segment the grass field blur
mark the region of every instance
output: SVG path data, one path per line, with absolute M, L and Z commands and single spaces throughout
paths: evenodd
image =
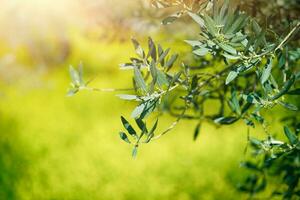
M 140 148 L 136 159 L 131 158 L 131 148 L 119 139 L 118 131 L 122 129 L 120 121 L 120 115 L 129 116 L 134 105 L 116 98 L 115 93 L 96 93 L 83 92 L 73 97 L 66 97 L 66 92 L 70 81 L 67 67 L 71 64 L 76 66 L 80 61 L 84 62 L 87 77 L 93 77 L 97 75 L 92 85 L 103 88 L 123 88 L 131 84 L 131 72 L 123 72 L 118 69 L 118 64 L 126 61 L 131 54 L 132 48 L 128 38 L 125 42 L 111 42 L 87 39 L 85 35 L 72 31 L 66 32 L 71 52 L 65 60 L 54 63 L 46 63 L 47 68 L 35 66 L 35 57 L 29 54 L 22 46 L 14 48 L 8 47 L 6 41 L 1 41 L 2 79 L 0 87 L 0 199 L 18 199 L 22 200 L 41 199 L 101 199 L 110 200 L 141 199 L 145 200 L 164 199 L 180 200 L 199 199 L 245 199 L 246 197 L 236 192 L 235 187 L 239 179 L 243 177 L 243 170 L 239 167 L 239 163 L 244 157 L 243 151 L 246 145 L 246 129 L 244 125 L 238 125 L 217 129 L 211 125 L 205 123 L 197 141 L 191 140 L 195 123 L 189 122 L 180 123 L 174 130 L 161 139 Z M 160 122 L 160 130 L 172 123 L 172 118 L 166 117 Z M 183 51 L 184 43 L 175 43 L 175 51 Z M 9 66 L 5 66 L 5 59 L 14 56 L 14 62 Z M 165 36 L 155 37 L 165 45 L 168 41 Z M 40 48 L 46 49 L 47 41 Z M 24 66 L 19 66 L 15 63 L 24 64 Z

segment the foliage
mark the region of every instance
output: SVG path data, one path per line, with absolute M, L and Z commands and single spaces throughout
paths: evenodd
M 121 65 L 121 69 L 133 71 L 133 84 L 134 94 L 120 94 L 119 98 L 130 101 L 134 101 L 138 104 L 131 114 L 139 130 L 135 129 L 130 120 L 121 117 L 122 123 L 127 132 L 120 132 L 120 138 L 133 146 L 132 156 L 136 156 L 140 144 L 148 143 L 163 136 L 175 127 L 177 123 L 183 119 L 195 120 L 197 124 L 194 133 L 195 140 L 201 131 L 201 124 L 206 121 L 217 126 L 228 125 L 242 121 L 251 129 L 261 125 L 266 134 L 265 139 L 252 138 L 249 134 L 248 141 L 253 153 L 253 158 L 241 164 L 252 172 L 239 186 L 239 190 L 248 192 L 251 197 L 264 190 L 268 183 L 269 177 L 275 177 L 279 185 L 271 195 L 280 195 L 284 199 L 290 199 L 300 197 L 299 181 L 300 175 L 300 159 L 299 124 L 297 120 L 298 106 L 290 102 L 298 99 L 299 92 L 298 83 L 300 78 L 299 65 L 300 52 L 297 39 L 295 36 L 300 27 L 300 21 L 289 21 L 290 30 L 283 35 L 279 33 L 271 26 L 262 26 L 260 17 L 252 17 L 231 5 L 228 0 L 220 1 L 167 1 L 155 0 L 151 3 L 158 8 L 174 6 L 180 6 L 179 12 L 164 19 L 162 24 L 169 24 L 187 14 L 197 23 L 201 30 L 199 37 L 184 41 L 192 47 L 192 52 L 200 65 L 194 66 L 182 61 L 180 67 L 177 67 L 178 54 L 170 54 L 170 48 L 165 49 L 149 37 L 147 52 L 137 40 L 132 39 L 136 54 L 135 58 L 130 58 L 130 62 Z M 276 139 L 271 126 L 268 122 L 267 117 L 277 107 L 283 107 L 288 111 L 283 121 L 286 125 L 282 134 L 286 139 Z M 69 94 L 73 94 L 82 89 L 97 90 L 89 87 L 82 81 L 81 73 L 71 68 L 71 75 L 73 84 Z M 157 133 L 158 119 L 165 112 L 177 118 L 165 131 Z M 151 115 L 158 117 L 151 127 L 146 127 Z M 217 106 L 208 110 L 208 106 L 213 104 Z M 294 38 L 293 43 L 289 41 Z

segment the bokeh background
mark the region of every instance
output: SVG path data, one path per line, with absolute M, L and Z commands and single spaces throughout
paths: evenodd
M 116 0 L 1 0 L 0 17 L 0 199 L 40 199 L 103 199 L 107 200 L 138 199 L 178 199 L 182 200 L 195 199 L 246 199 L 244 195 L 234 189 L 245 173 L 238 165 L 244 158 L 244 149 L 246 145 L 246 127 L 240 124 L 218 129 L 209 124 L 204 124 L 198 140 L 193 142 L 192 136 L 195 122 L 180 123 L 172 132 L 158 140 L 140 148 L 136 159 L 131 158 L 131 148 L 119 139 L 118 131 L 122 129 L 119 115 L 129 116 L 134 104 L 122 101 L 116 97 L 114 93 L 97 93 L 83 92 L 71 98 L 65 96 L 70 82 L 68 71 L 69 65 L 77 65 L 81 60 L 84 64 L 85 76 L 95 78 L 91 85 L 102 88 L 119 88 L 131 86 L 131 73 L 119 70 L 118 64 L 126 62 L 133 52 L 130 38 L 135 37 L 145 42 L 148 35 L 165 47 L 172 46 L 174 52 L 183 52 L 183 60 L 188 57 L 189 48 L 182 40 L 196 35 L 198 30 L 184 20 L 169 26 L 161 26 L 160 21 L 167 11 L 159 11 L 151 8 L 147 2 L 139 0 L 122 1 Z M 161 128 L 167 127 L 173 119 L 166 116 L 160 123 Z

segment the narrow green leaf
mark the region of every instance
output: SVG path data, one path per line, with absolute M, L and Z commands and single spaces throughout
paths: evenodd
M 154 43 L 151 37 L 149 37 L 148 40 L 148 45 L 149 51 L 147 57 L 151 56 L 151 57 L 155 62 L 157 58 L 157 56 L 156 45 Z
M 232 89 L 231 96 L 232 105 L 233 105 L 235 112 L 239 115 L 241 114 L 241 110 L 238 98 L 237 97 L 237 93 L 235 89 Z
M 156 82 L 157 78 L 157 69 L 154 61 L 153 60 L 150 64 L 150 73 L 152 77 L 154 84 Z
M 153 134 L 157 127 L 158 123 L 158 119 L 157 119 L 154 124 L 152 128 L 149 133 L 149 134 Z
M 157 71 L 157 83 L 160 88 L 164 87 L 165 86 L 169 86 L 169 84 L 168 80 L 166 76 L 162 71 L 158 70 Z
M 206 42 L 207 42 L 207 46 L 214 49 L 216 45 L 217 44 L 213 41 L 209 39 L 207 39 Z M 201 46 L 204 47 L 206 46 Z M 202 34 L 204 34 L 203 32 Z M 207 37 L 208 37 L 208 36 L 207 35 Z
M 225 51 L 222 55 L 229 60 L 236 60 L 240 59 L 240 56 L 236 55 L 238 56 L 234 56 L 230 54 L 227 54 Z
M 138 118 L 134 120 L 136 121 L 136 123 L 140 129 L 140 130 L 146 134 L 148 133 L 148 131 L 146 125 L 143 121 L 142 119 Z
M 162 20 L 162 24 L 164 25 L 168 25 L 172 23 L 179 18 L 177 17 L 179 16 L 172 15 L 170 16 L 169 16 Z
M 171 68 L 177 59 L 178 58 L 178 54 L 173 54 L 169 60 L 167 62 L 165 67 L 167 68 L 167 71 Z
M 231 117 L 231 116 L 229 117 L 221 117 L 214 120 L 215 123 L 219 124 L 228 125 L 233 123 L 237 121 L 239 119 L 235 117 Z
M 154 124 L 149 133 L 147 139 L 143 142 L 146 143 L 147 143 L 151 141 L 151 140 L 154 136 L 154 131 L 156 130 L 158 122 L 158 119 L 157 119 Z
M 119 132 L 119 135 L 122 140 L 130 144 L 131 143 L 127 136 L 124 132 Z
M 135 95 L 123 94 L 122 94 L 115 95 L 121 99 L 128 100 L 140 100 L 137 98 L 139 97 Z
M 265 41 L 265 30 L 261 30 L 260 34 L 257 36 L 255 41 L 254 45 L 253 49 L 254 47 L 254 50 L 257 50 L 260 45 Z
M 251 116 L 257 121 L 262 124 L 263 124 L 264 120 L 265 122 L 264 118 L 257 113 L 252 113 Z
M 142 91 L 147 92 L 147 87 L 143 77 L 140 71 L 137 67 L 134 67 L 134 79 L 139 90 L 140 88 Z
M 179 72 L 175 74 L 172 78 L 171 83 L 170 81 L 169 87 L 171 87 L 175 82 L 179 81 L 179 79 L 182 73 L 182 71 L 179 71 Z
M 237 53 L 236 49 L 229 45 L 224 43 L 218 43 L 219 48 L 220 47 L 225 51 L 231 54 L 236 55 Z
M 263 85 L 269 78 L 271 74 L 272 68 L 272 58 L 268 58 L 266 65 L 263 70 L 261 78 L 261 84 Z
M 271 137 L 268 141 L 270 145 L 275 146 L 280 146 L 284 144 L 284 142 L 277 140 L 276 140 L 272 138 Z
M 298 111 L 298 107 L 290 103 L 288 103 L 281 101 L 279 101 L 277 102 L 285 108 L 289 110 L 296 111 Z
M 213 36 L 215 36 L 217 33 L 216 25 L 211 17 L 206 14 L 205 13 L 203 17 L 205 25 L 209 33 Z
M 288 127 L 284 126 L 284 132 L 290 143 L 290 144 L 294 145 L 298 143 L 298 139 L 296 135 L 290 131 L 290 129 Z
M 130 68 L 130 70 L 134 68 L 135 65 L 132 63 L 121 63 L 123 64 L 119 64 L 121 70 L 129 70 Z
M 253 19 L 252 22 L 252 28 L 257 36 L 258 34 L 259 36 L 259 32 L 260 33 L 262 29 L 259 25 L 256 20 Z
M 285 83 L 281 90 L 277 94 L 270 98 L 270 100 L 275 100 L 279 98 L 288 92 L 292 85 L 294 84 L 295 80 L 295 75 L 292 75 Z
M 157 46 L 158 57 L 160 57 L 163 53 L 163 49 L 159 43 Z
M 188 12 L 188 15 L 196 22 L 201 26 L 199 27 L 204 27 L 204 20 L 198 15 L 194 13 L 190 12 Z
M 250 138 L 249 140 L 251 145 L 258 147 L 259 147 L 264 144 L 259 140 L 255 138 Z
M 289 95 L 300 95 L 300 88 L 297 88 L 288 92 L 286 93 Z
M 220 10 L 220 12 L 218 16 L 218 21 L 223 22 L 225 22 L 226 18 L 227 18 L 226 13 L 228 10 L 229 4 L 229 0 L 225 0 Z
M 237 34 L 225 34 L 224 37 L 224 39 L 228 39 L 229 40 L 237 36 Z M 234 45 L 238 45 L 238 46 L 241 44 L 237 44 L 235 43 L 229 42 L 229 44 Z
M 278 60 L 278 67 L 281 69 L 283 69 L 286 63 L 286 55 L 285 51 L 284 51 L 280 52 L 280 54 Z
M 191 85 L 191 89 L 192 91 L 196 89 L 198 86 L 198 81 L 199 79 L 197 75 L 193 75 Z
M 137 136 L 136 132 L 127 120 L 122 116 L 121 115 L 121 120 L 124 127 L 128 132 L 130 135 L 136 138 L 137 138 Z
M 245 55 L 248 51 L 253 51 L 253 47 L 252 46 L 256 38 L 257 37 L 251 37 L 249 41 L 247 41 L 247 44 L 244 50 Z
M 201 126 L 201 122 L 197 123 L 197 124 L 194 131 L 194 137 L 193 135 L 194 142 L 196 140 L 200 132 Z
M 232 26 L 234 22 L 236 17 L 235 13 L 230 12 L 228 11 L 227 17 L 226 21 L 223 22 L 225 22 L 225 26 L 223 28 L 223 32 L 226 33 L 231 26 Z
M 156 105 L 157 99 L 155 100 L 150 100 L 143 102 L 134 109 L 131 115 L 132 118 L 136 119 L 138 118 L 143 119 L 153 112 L 156 107 Z
M 240 36 L 236 36 L 231 39 L 231 42 L 234 43 L 239 43 L 245 40 L 246 38 L 247 40 L 247 35 L 238 35 Z
M 204 47 L 197 49 L 193 51 L 193 53 L 199 56 L 205 56 L 209 51 L 210 50 Z
M 170 48 L 166 49 L 160 56 L 158 62 L 162 64 L 160 65 L 164 65 L 164 62 L 163 62 L 168 53 L 169 53 L 170 49 Z
M 218 17 L 219 13 L 219 9 L 216 3 L 213 3 L 212 18 L 216 24 L 219 24 Z
M 251 127 L 255 128 L 255 125 L 253 121 L 245 118 L 244 121 L 245 122 L 247 126 L 251 126 Z
M 245 114 L 252 106 L 252 103 L 246 102 L 246 104 L 242 107 L 241 114 Z
M 136 158 L 138 149 L 138 147 L 139 146 L 135 145 L 132 151 L 132 157 L 135 158 Z
M 184 40 L 184 42 L 185 42 L 193 47 L 199 46 L 197 47 L 199 47 L 203 45 L 203 43 L 198 40 Z
M 133 38 L 131 39 L 134 46 L 136 52 L 139 57 L 144 59 L 145 58 L 145 54 L 144 51 L 139 43 L 136 39 Z
M 132 111 L 131 116 L 131 117 L 135 119 L 140 117 L 140 116 L 143 112 L 145 109 L 146 103 L 142 102 L 144 103 L 142 103 L 139 105 Z
M 247 15 L 243 14 L 239 14 L 238 16 L 237 14 L 237 18 L 234 22 L 226 32 L 226 34 L 235 33 L 241 30 L 246 24 L 249 18 Z
M 143 142 L 148 143 L 149 143 L 154 136 L 154 131 L 156 130 L 158 123 L 158 119 L 157 119 L 149 133 L 147 139 Z
M 278 90 L 278 85 L 275 79 L 271 73 L 270 77 L 269 81 L 270 80 L 273 87 Z
M 226 84 L 227 85 L 232 81 L 238 76 L 238 72 L 236 71 L 230 71 L 226 79 L 225 85 Z
M 256 96 L 252 94 L 247 94 L 249 95 L 242 95 L 243 99 L 249 103 L 254 104 L 261 104 L 261 103 L 260 99 L 256 97 Z
M 79 90 L 78 88 L 72 88 L 68 90 L 67 95 L 69 97 L 70 97 L 76 94 Z
M 241 166 L 246 168 L 250 170 L 259 171 L 260 171 L 262 170 L 258 168 L 258 166 L 253 163 L 249 161 L 245 161 L 247 162 L 243 162 L 242 161 Z
M 70 65 L 69 70 L 72 82 L 76 85 L 79 86 L 80 84 L 80 77 L 78 71 L 77 71 L 71 66 Z
M 142 113 L 141 112 L 140 118 L 143 119 L 150 115 L 155 109 L 157 104 L 155 103 L 157 103 L 157 99 L 155 100 L 151 100 L 147 102 L 146 103 L 145 108 Z

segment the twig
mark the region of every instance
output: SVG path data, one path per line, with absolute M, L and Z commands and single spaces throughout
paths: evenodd
M 182 112 L 172 124 L 164 131 L 160 134 L 152 138 L 151 140 L 155 140 L 160 138 L 160 137 L 164 135 L 174 128 L 179 122 L 182 118 L 187 110 L 187 105 L 184 110 Z
M 296 31 L 300 28 L 300 23 L 299 21 L 296 25 L 290 32 L 283 40 L 275 49 L 274 51 L 276 52 L 278 49 L 282 48 L 283 45 L 290 39 L 291 39 L 291 38 Z
M 92 91 L 103 92 L 110 92 L 125 91 L 131 91 L 135 89 L 133 88 L 122 88 L 118 89 L 110 88 L 98 88 L 84 87 L 86 88 L 81 88 L 83 89 Z

